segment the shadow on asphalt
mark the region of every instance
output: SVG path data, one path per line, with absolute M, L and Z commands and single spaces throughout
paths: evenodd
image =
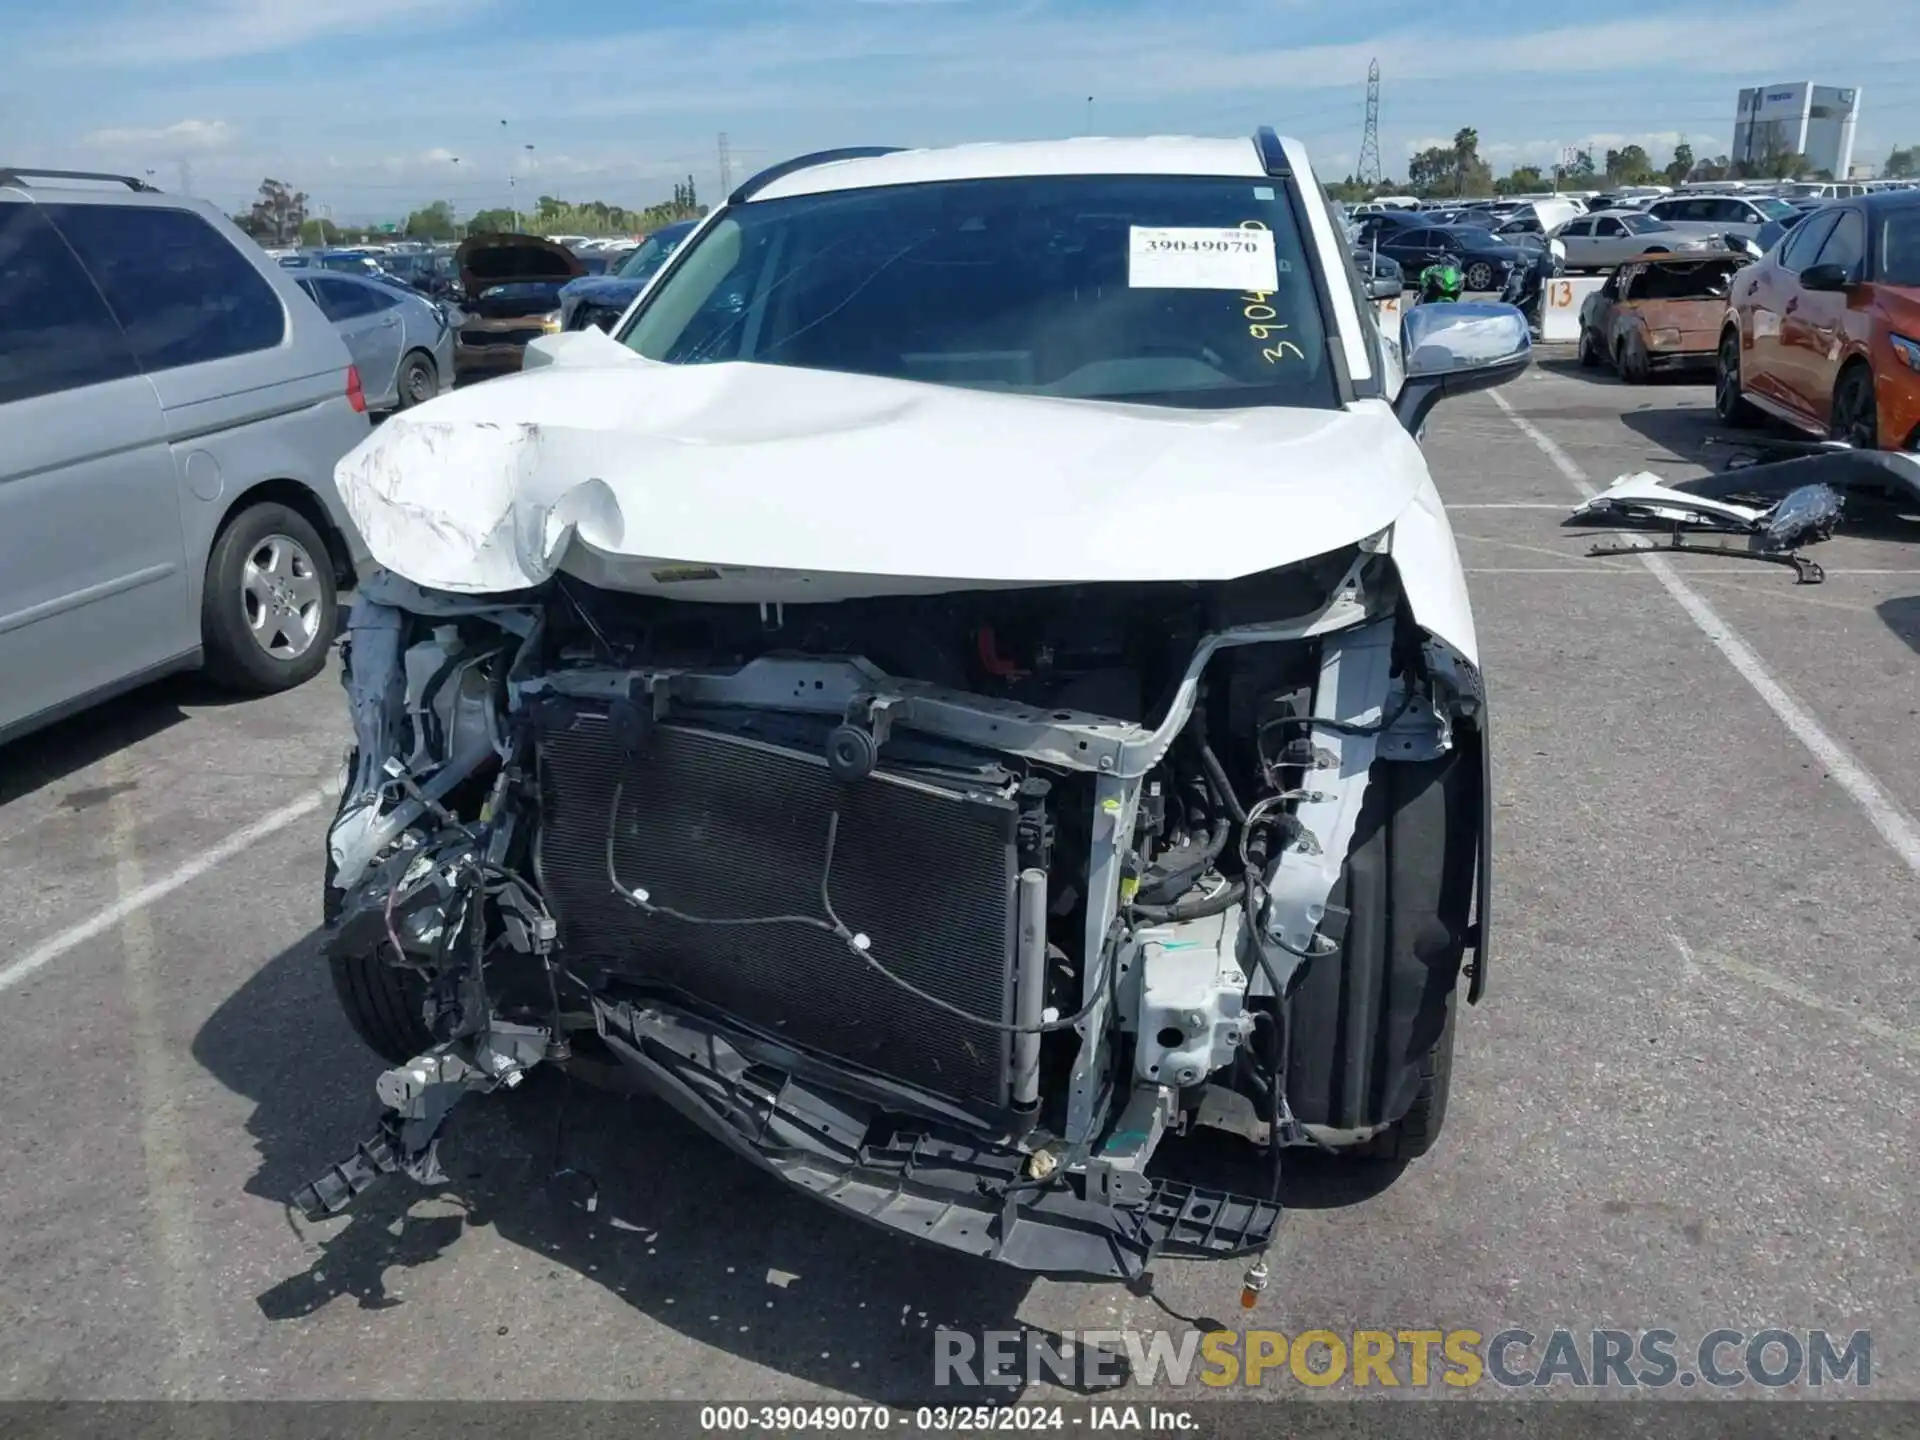
M 1920 594 L 1886 600 L 1876 607 L 1876 611 L 1894 635 L 1916 652 L 1920 654 Z M 1920 526 L 1916 526 L 1916 532 L 1920 534 Z
M 943 1327 L 1040 1333 L 1016 1318 L 1032 1282 L 1024 1274 L 904 1241 L 839 1214 L 761 1174 L 649 1096 L 608 1093 L 550 1070 L 537 1072 L 515 1091 L 467 1101 L 454 1115 L 440 1149 L 449 1184 L 430 1191 L 394 1175 L 364 1194 L 345 1217 L 312 1229 L 321 1251 L 306 1270 L 285 1277 L 256 1298 L 267 1320 L 297 1320 L 344 1298 L 369 1311 L 401 1306 L 382 1277 L 389 1269 L 482 1263 L 455 1248 L 467 1229 L 484 1227 L 545 1261 L 554 1280 L 562 1267 L 598 1282 L 661 1326 L 802 1381 L 891 1405 L 1009 1398 L 1009 1390 L 974 1393 L 933 1385 L 933 1331 Z M 378 1115 L 372 1085 L 382 1063 L 362 1048 L 338 1009 L 316 932 L 261 968 L 211 1016 L 194 1040 L 193 1055 L 223 1085 L 254 1102 L 249 1127 L 259 1161 L 245 1191 L 278 1206 L 371 1133 Z M 1290 1163 L 1287 1203 L 1304 1209 L 1347 1205 L 1379 1193 L 1401 1173 L 1397 1166 Z M 1202 1328 L 1219 1328 L 1216 1318 L 1181 1317 Z M 1222 1294 L 1239 1280 L 1237 1264 L 1222 1279 Z
M 205 708 L 240 703 L 257 698 L 220 689 L 196 671 L 167 677 L 96 705 L 0 747 L 0 806 L 55 784 L 122 749 L 139 743 L 189 719 L 184 707 Z M 76 808 L 86 808 L 97 799 L 93 791 L 81 790 L 66 798 Z

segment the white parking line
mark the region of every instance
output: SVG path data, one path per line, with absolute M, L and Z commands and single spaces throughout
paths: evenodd
M 1822 728 L 1810 712 L 1771 674 L 1753 650 L 1673 568 L 1664 557 L 1648 554 L 1635 557 L 1664 587 L 1705 636 L 1864 813 L 1869 822 L 1912 872 L 1920 876 L 1920 829 L 1872 774 Z M 1522 433 L 1534 443 L 1586 499 L 1598 493 L 1590 478 L 1552 438 L 1516 412 L 1512 404 L 1496 390 L 1491 398 Z
M 1920 1035 L 1899 1028 L 1873 1016 L 1860 1014 L 1854 1007 L 1834 1001 L 1771 971 L 1731 955 L 1694 951 L 1679 934 L 1670 932 L 1670 936 L 1690 977 L 1697 974 L 1699 966 L 1706 965 L 1812 1010 L 1837 1016 L 1867 1034 L 1905 1050 L 1920 1053 Z
M 337 784 L 327 784 L 308 791 L 294 801 L 229 836 L 162 877 L 121 896 L 114 904 L 87 920 L 53 936 L 22 957 L 0 968 L 0 992 L 13 987 L 71 950 L 111 930 L 132 915 L 195 880 L 244 851 L 248 846 L 302 819 L 338 797 Z

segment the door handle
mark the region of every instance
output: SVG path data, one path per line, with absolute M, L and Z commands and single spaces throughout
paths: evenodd
M 382 328 L 392 328 L 398 324 L 397 318 L 388 317 L 381 322 Z

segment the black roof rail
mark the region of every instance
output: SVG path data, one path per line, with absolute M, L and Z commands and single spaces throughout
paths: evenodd
M 1253 139 L 1266 174 L 1275 178 L 1289 178 L 1291 172 L 1277 133 L 1272 126 L 1261 126 L 1256 131 Z
M 755 194 L 781 178 L 804 169 L 845 160 L 871 158 L 899 152 L 905 147 L 883 146 L 855 146 L 813 152 L 778 163 L 755 174 L 733 191 L 726 202 L 730 204 L 746 203 Z
M 109 173 L 26 168 L 22 167 L 0 167 L 0 186 L 12 185 L 24 177 L 115 182 L 122 184 L 137 192 L 160 193 L 157 188 L 137 178 Z

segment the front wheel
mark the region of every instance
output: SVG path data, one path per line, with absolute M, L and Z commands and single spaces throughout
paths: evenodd
M 1843 442 L 1857 449 L 1877 449 L 1879 437 L 1874 379 L 1870 368 L 1864 364 L 1855 364 L 1843 372 L 1835 389 L 1830 426 L 1830 438 Z
M 1401 1118 L 1362 1143 L 1337 1152 L 1348 1158 L 1403 1162 L 1419 1158 L 1434 1148 L 1443 1127 L 1450 1095 L 1456 1012 L 1449 1009 L 1439 1040 L 1420 1062 L 1419 1085 L 1412 1102 Z
M 270 502 L 252 505 L 231 518 L 210 552 L 202 596 L 202 635 L 206 669 L 221 684 L 256 693 L 272 693 L 296 687 L 320 673 L 334 634 L 337 605 L 332 559 L 324 541 L 306 518 L 284 505 Z
M 1347 915 L 1338 950 L 1312 963 L 1289 1001 L 1291 1016 L 1286 1092 L 1294 1115 L 1306 1125 L 1335 1131 L 1376 1130 L 1367 1140 L 1339 1149 L 1340 1155 L 1362 1159 L 1410 1160 L 1431 1149 L 1441 1130 L 1450 1089 L 1458 977 L 1467 939 L 1482 817 L 1481 750 L 1464 744 L 1436 761 L 1375 763 L 1345 864 L 1327 904 L 1328 913 Z
M 1580 334 L 1578 345 L 1578 362 L 1581 367 L 1590 369 L 1599 367 L 1601 356 L 1591 329 L 1583 327 Z
M 328 953 L 328 963 L 337 999 L 352 1030 L 368 1048 L 391 1064 L 400 1065 L 431 1048 L 434 1041 L 424 1021 L 425 982 L 419 972 L 389 964 L 387 943 L 383 942 L 370 951 L 354 954 Z M 342 895 L 333 883 L 335 867 L 329 853 L 323 879 L 322 916 L 330 927 L 339 917 Z
M 1644 344 L 1637 334 L 1630 333 L 1621 340 L 1618 366 L 1621 377 L 1627 384 L 1640 385 L 1647 383 L 1651 374 L 1650 360 Z
M 1722 335 L 1716 358 L 1715 411 L 1720 422 L 1730 427 L 1747 428 L 1756 425 L 1760 418 L 1756 409 L 1743 396 L 1741 376 L 1741 344 L 1738 330 L 1730 326 Z
M 1466 289 L 1485 292 L 1492 287 L 1494 271 L 1490 263 L 1482 261 L 1473 263 L 1467 266 L 1465 272 Z

